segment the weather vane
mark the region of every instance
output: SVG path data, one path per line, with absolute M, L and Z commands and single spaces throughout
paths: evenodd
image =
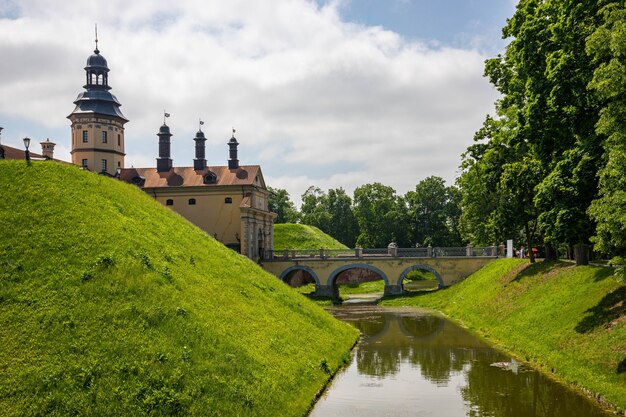
M 166 125 L 166 118 L 169 118 L 170 116 L 170 114 L 165 111 L 165 108 L 164 110 L 164 120 L 163 124 Z
M 204 120 L 203 122 L 201 118 L 199 118 L 199 128 L 200 132 L 203 124 L 204 126 Z

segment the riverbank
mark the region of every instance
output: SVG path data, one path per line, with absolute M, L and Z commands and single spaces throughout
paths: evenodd
M 526 260 L 502 259 L 493 262 L 461 283 L 447 289 L 431 293 L 400 297 L 383 301 L 381 305 L 430 307 L 443 312 L 496 345 L 529 362 L 557 379 L 577 387 L 604 404 L 626 411 L 626 285 L 614 277 L 612 268 L 590 266 L 579 267 L 563 262 L 549 262 L 530 265 Z

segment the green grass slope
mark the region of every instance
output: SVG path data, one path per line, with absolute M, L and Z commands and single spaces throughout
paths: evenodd
M 349 349 L 357 337 L 357 331 L 340 322 L 247 259 L 231 251 L 135 187 L 70 166 L 38 161 L 27 167 L 23 161 L 0 161 L 0 409 L 3 416 L 130 415 L 275 416 L 302 416 L 329 375 L 347 358 Z
M 317 249 L 321 248 L 336 249 L 348 249 L 347 247 L 332 237 L 326 234 L 316 227 L 302 224 L 274 224 L 274 249 L 278 251 L 286 249 Z
M 569 263 L 560 262 L 529 264 L 526 260 L 502 259 L 491 263 L 461 283 L 445 290 L 414 297 L 399 298 L 384 302 L 390 305 L 412 305 L 436 308 L 463 322 L 470 328 L 564 381 L 576 385 L 622 409 L 626 409 L 626 285 L 615 277 L 611 268 L 587 266 L 577 267 Z

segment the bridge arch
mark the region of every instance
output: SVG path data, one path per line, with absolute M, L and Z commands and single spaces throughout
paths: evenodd
M 427 265 L 421 264 L 417 264 L 409 267 L 404 270 L 400 275 L 396 285 L 401 286 L 403 285 L 403 281 L 406 277 L 407 274 L 415 270 L 423 270 L 432 273 L 437 279 L 439 284 L 439 288 L 445 288 L 446 286 L 441 276 L 436 270 L 431 267 Z
M 389 286 L 390 282 L 386 274 L 380 269 L 372 265 L 366 264 L 348 264 L 340 267 L 336 269 L 329 275 L 328 282 L 328 286 L 334 287 L 336 279 L 342 272 L 352 269 L 364 269 L 369 270 L 379 275 L 385 281 L 385 286 Z
M 308 273 L 314 279 L 316 287 L 317 288 L 321 287 L 321 283 L 317 275 L 314 270 L 310 267 L 302 265 L 296 265 L 290 267 L 286 269 L 280 274 L 279 279 L 283 282 L 288 283 L 287 279 L 291 273 L 299 271 L 304 271 Z

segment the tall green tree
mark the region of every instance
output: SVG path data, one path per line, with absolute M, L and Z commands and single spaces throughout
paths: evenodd
M 325 201 L 326 206 L 331 215 L 329 227 L 329 234 L 345 245 L 351 248 L 355 247 L 356 241 L 359 234 L 359 229 L 357 221 L 354 214 L 352 200 L 342 188 L 328 190 Z
M 408 207 L 408 215 L 410 219 L 410 230 L 412 242 L 419 246 L 458 246 L 462 244 L 458 230 L 458 219 L 460 215 L 460 194 L 456 187 L 446 187 L 444 179 L 432 175 L 416 184 L 415 191 L 409 191 L 405 197 Z
M 290 198 L 289 193 L 284 189 L 268 187 L 269 192 L 268 203 L 270 211 L 278 214 L 277 218 L 275 219 L 275 223 L 296 223 L 298 220 L 299 214 Z
M 602 101 L 601 115 L 597 127 L 598 133 L 607 136 L 605 146 L 607 164 L 600 172 L 600 197 L 594 201 L 589 209 L 589 213 L 597 222 L 597 229 L 593 241 L 598 250 L 608 255 L 626 256 L 626 47 L 626 13 L 624 1 L 603 1 L 605 5 L 599 14 L 603 22 L 587 40 L 587 51 L 592 57 L 596 68 L 590 87 Z
M 325 203 L 327 196 L 319 187 L 314 186 L 310 186 L 301 197 L 302 202 L 300 210 L 300 218 L 302 223 L 314 226 L 326 233 L 329 234 L 331 219 L 332 216 Z
M 378 248 L 387 247 L 389 243 L 394 242 L 401 246 L 410 245 L 407 210 L 404 198 L 397 196 L 394 188 L 378 183 L 364 185 L 356 189 L 354 193 L 354 212 L 360 231 L 356 244 L 366 248 Z
M 482 202 L 466 193 L 471 190 L 463 188 L 465 202 L 488 210 L 489 223 L 481 233 L 480 238 L 496 236 L 506 223 L 521 228 L 527 245 L 533 245 L 536 235 L 544 236 L 548 243 L 571 245 L 588 242 L 593 228 L 586 209 L 594 198 L 597 187 L 596 173 L 602 163 L 602 147 L 594 129 L 598 116 L 597 99 L 586 89 L 593 72 L 593 66 L 585 51 L 586 39 L 596 26 L 598 0 L 520 0 L 515 13 L 503 29 L 503 36 L 511 39 L 504 55 L 486 61 L 485 73 L 503 96 L 497 105 L 498 117 L 494 119 L 488 117 L 478 138 L 488 140 L 465 155 L 463 176 L 459 183 L 461 187 L 471 187 L 486 199 Z M 461 227 L 476 233 L 476 229 L 466 222 L 477 214 L 476 207 L 465 207 Z M 502 165 L 500 169 L 490 163 L 495 152 Z M 479 181 L 495 177 L 499 180 L 482 186 Z
M 343 188 L 331 189 L 326 193 L 318 187 L 312 186 L 302 195 L 301 218 L 302 223 L 315 226 L 347 246 L 354 247 L 359 232 L 358 228 L 358 224 L 354 215 L 352 205 L 352 199 L 348 196 Z
M 523 226 L 519 221 L 519 217 L 510 211 L 507 200 L 501 189 L 501 178 L 503 174 L 505 165 L 516 160 L 517 156 L 514 147 L 509 145 L 518 129 L 518 124 L 516 118 L 510 116 L 515 114 L 514 109 L 507 109 L 508 115 L 498 103 L 499 118 L 487 116 L 482 128 L 476 133 L 474 139 L 477 143 L 469 147 L 467 151 L 462 155 L 462 175 L 458 178 L 457 182 L 462 194 L 462 210 L 459 227 L 463 239 L 475 246 L 483 246 L 492 245 L 511 238 L 517 240 Z

